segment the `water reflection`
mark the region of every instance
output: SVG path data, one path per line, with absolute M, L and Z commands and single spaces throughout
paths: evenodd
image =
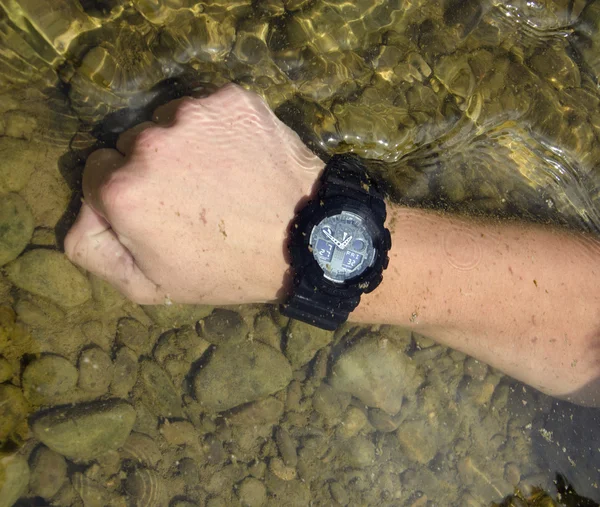
M 236 81 L 262 95 L 316 152 L 354 151 L 372 160 L 395 199 L 410 204 L 560 223 L 598 232 L 600 188 L 599 2 L 574 1 L 437 1 L 240 0 L 233 2 L 180 0 L 91 1 L 59 0 L 46 10 L 33 0 L 0 0 L 0 148 L 1 230 L 0 323 L 0 504 L 109 505 L 397 505 L 484 505 L 510 494 L 516 485 L 527 495 L 535 485 L 554 492 L 557 471 L 581 494 L 599 501 L 599 412 L 552 400 L 459 353 L 404 329 L 345 327 L 333 335 L 287 320 L 272 307 L 140 307 L 129 302 L 103 282 L 74 268 L 58 250 L 76 209 L 82 164 L 93 148 L 112 145 L 120 132 L 149 117 L 154 107 L 175 97 Z

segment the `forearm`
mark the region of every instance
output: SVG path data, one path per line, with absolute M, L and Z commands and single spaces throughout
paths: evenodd
M 354 321 L 393 324 L 410 327 L 448 346 L 462 351 L 526 383 L 554 396 L 566 396 L 585 388 L 587 399 L 576 398 L 577 402 L 600 405 L 600 393 L 596 393 L 596 401 L 588 398 L 594 394 L 590 385 L 600 377 L 600 243 L 591 238 L 548 227 L 505 222 L 485 222 L 453 217 L 429 211 L 390 206 L 388 222 L 392 235 L 390 262 L 381 285 L 374 293 L 364 296 L 361 304 L 351 317 Z

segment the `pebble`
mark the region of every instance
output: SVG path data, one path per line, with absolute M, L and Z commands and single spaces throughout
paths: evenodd
M 352 396 L 346 392 L 337 390 L 333 388 L 328 384 L 323 382 L 315 392 L 313 396 L 313 408 L 326 419 L 329 424 L 333 425 L 338 423 L 349 404 Z
M 329 486 L 331 497 L 338 503 L 343 506 L 348 505 L 350 501 L 349 496 L 345 487 L 341 483 L 337 482 L 331 482 Z
M 238 343 L 244 341 L 248 333 L 248 326 L 238 313 L 230 310 L 222 309 L 215 309 L 212 313 L 201 321 L 200 329 L 202 338 L 215 345 Z
M 167 499 L 166 490 L 162 479 L 158 473 L 152 470 L 146 469 L 138 469 L 129 474 L 125 484 L 126 491 L 129 493 L 132 507 L 165 507 L 167 504 Z
M 81 330 L 88 344 L 95 344 L 103 350 L 109 352 L 111 351 L 113 344 L 114 334 L 114 327 L 111 331 L 110 326 L 104 325 L 100 320 L 91 320 L 81 324 Z
M 91 347 L 82 352 L 79 359 L 79 387 L 89 392 L 99 395 L 107 392 L 112 380 L 113 370 L 113 364 L 108 354 L 98 347 Z
M 371 425 L 377 430 L 385 433 L 393 431 L 397 429 L 399 425 L 397 421 L 391 416 L 386 412 L 380 409 L 373 408 L 369 409 L 368 418 Z
M 280 479 L 286 481 L 291 481 L 297 477 L 297 472 L 295 467 L 287 466 L 281 458 L 277 457 L 273 458 L 269 461 L 269 470 L 276 476 Z
M 271 425 L 277 423 L 283 414 L 284 408 L 283 403 L 274 397 L 268 397 L 245 405 L 234 411 L 228 415 L 228 423 L 233 426 L 254 426 Z
M 400 426 L 396 433 L 401 449 L 414 460 L 421 464 L 428 464 L 434 457 L 438 450 L 438 443 L 436 439 L 432 438 L 431 429 L 422 421 L 416 420 L 414 421 L 406 421 Z
M 36 249 L 26 253 L 8 265 L 6 269 L 9 278 L 17 287 L 31 293 L 48 299 L 59 306 L 70 308 L 83 304 L 91 298 L 91 287 L 86 277 L 61 253 L 46 249 Z
M 11 507 L 27 490 L 30 477 L 30 472 L 28 464 L 24 457 L 14 455 L 0 458 L 0 507 Z
M 364 436 L 357 436 L 346 440 L 343 444 L 345 459 L 349 466 L 355 468 L 362 468 L 370 466 L 375 462 L 375 448 L 373 443 Z
M 350 406 L 343 416 L 342 423 L 337 427 L 337 431 L 341 437 L 346 438 L 352 437 L 358 434 L 368 423 L 368 418 L 364 411 L 356 407 Z
M 13 374 L 13 368 L 11 364 L 8 360 L 3 357 L 0 357 L 0 384 L 8 381 L 12 378 Z
M 138 370 L 138 358 L 136 354 L 127 347 L 123 346 L 117 350 L 113 365 L 113 375 L 112 382 L 110 386 L 110 392 L 115 396 L 123 398 L 127 397 L 129 393 L 133 388 L 137 380 Z
M 261 507 L 266 503 L 267 495 L 266 487 L 262 481 L 252 477 L 248 477 L 242 481 L 238 489 L 238 496 L 243 507 Z
M 391 414 L 396 414 L 401 408 L 404 392 L 413 392 L 417 385 L 421 383 L 421 379 L 410 359 L 403 351 L 396 341 L 388 339 L 380 339 L 376 336 L 370 336 L 360 340 L 355 345 L 344 351 L 335 363 L 332 370 L 331 385 L 336 389 L 350 393 L 368 406 L 382 409 Z
M 296 449 L 296 445 L 287 430 L 281 427 L 278 427 L 275 433 L 275 438 L 279 452 L 286 466 L 296 467 L 298 459 Z
M 67 479 L 67 464 L 63 456 L 42 445 L 37 448 L 30 458 L 31 476 L 29 485 L 32 493 L 45 499 L 50 499 L 59 491 Z
M 155 342 L 149 332 L 148 327 L 137 320 L 126 316 L 118 321 L 116 339 L 118 344 L 126 346 L 135 352 L 139 355 L 149 354 L 151 352 Z
M 253 335 L 253 339 L 261 342 L 277 350 L 281 351 L 281 345 L 282 331 L 281 329 L 268 314 L 259 314 L 254 321 Z
M 320 329 L 300 321 L 291 319 L 286 330 L 286 337 L 285 354 L 295 370 L 296 369 L 310 362 L 315 355 L 317 351 L 326 346 L 333 340 L 333 332 Z
M 27 184 L 33 171 L 40 152 L 31 149 L 30 142 L 2 135 L 0 138 L 0 152 L 2 156 L 2 164 L 0 164 L 0 191 L 5 192 L 17 192 L 23 189 Z
M 31 425 L 33 432 L 38 439 L 51 449 L 68 458 L 86 460 L 93 459 L 106 452 L 121 447 L 128 437 L 135 422 L 135 411 L 132 406 L 121 400 L 108 400 L 106 401 L 80 404 L 63 408 L 55 408 L 37 417 Z
M 178 421 L 170 422 L 167 420 L 160 426 L 159 431 L 170 445 L 180 446 L 181 445 L 192 445 L 198 443 L 198 436 L 194 427 L 190 421 Z
M 162 454 L 156 442 L 149 436 L 143 433 L 136 432 L 132 432 L 128 437 L 120 450 L 121 459 L 133 461 L 137 465 L 142 465 L 149 468 L 154 468 L 162 458 Z
M 33 234 L 34 224 L 32 213 L 23 198 L 16 194 L 10 194 L 0 195 L 0 266 L 4 265 L 18 257 L 28 244 Z
M 170 305 L 146 305 L 141 308 L 155 323 L 163 328 L 178 328 L 184 325 L 193 325 L 200 320 L 208 316 L 213 310 L 213 306 L 193 305 L 179 304 L 175 303 Z
M 0 443 L 5 441 L 25 419 L 29 413 L 29 409 L 27 401 L 18 387 L 8 384 L 2 384 L 0 387 Z
M 140 395 L 145 404 L 152 413 L 158 417 L 175 418 L 184 418 L 180 393 L 176 390 L 167 374 L 153 361 L 146 359 L 141 362 L 139 372 L 139 378 L 136 387 L 140 391 Z
M 224 411 L 245 403 L 261 399 L 286 387 L 292 379 L 292 371 L 290 365 L 282 354 L 276 350 L 259 342 L 244 342 L 244 343 L 218 347 L 206 365 L 198 371 L 194 379 L 194 389 L 197 400 L 209 411 Z
M 468 375 L 474 379 L 479 381 L 483 381 L 487 374 L 488 370 L 488 366 L 485 364 L 471 357 L 467 357 L 464 364 L 464 374 Z
M 35 405 L 45 405 L 59 403 L 74 390 L 77 384 L 79 373 L 75 367 L 66 359 L 60 356 L 51 354 L 47 354 L 31 362 L 24 370 L 22 380 L 23 391 L 28 400 Z
M 71 483 L 81 498 L 85 507 L 105 507 L 108 505 L 112 505 L 110 492 L 101 484 L 81 473 L 74 473 L 71 479 Z

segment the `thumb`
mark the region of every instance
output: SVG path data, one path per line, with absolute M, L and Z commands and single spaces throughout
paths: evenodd
M 107 221 L 84 202 L 75 223 L 66 236 L 64 244 L 66 256 L 74 263 L 105 280 L 115 287 L 129 299 L 140 304 L 157 304 L 165 302 L 165 295 L 139 268 L 130 252 L 119 241 L 115 233 Z

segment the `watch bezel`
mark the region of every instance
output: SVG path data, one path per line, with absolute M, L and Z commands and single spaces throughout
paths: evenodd
M 388 266 L 388 252 L 391 246 L 391 239 L 389 230 L 384 227 L 385 215 L 381 216 L 370 206 L 364 202 L 344 196 L 337 196 L 322 200 L 312 200 L 299 212 L 291 226 L 290 239 L 288 247 L 296 277 L 305 277 L 316 289 L 338 297 L 351 297 L 374 290 L 381 283 L 383 270 Z M 324 277 L 324 272 L 312 253 L 309 242 L 311 233 L 314 227 L 327 217 L 341 213 L 343 211 L 355 213 L 365 220 L 368 229 L 373 232 L 372 242 L 376 253 L 373 265 L 367 268 L 363 273 L 342 282 L 335 282 Z

